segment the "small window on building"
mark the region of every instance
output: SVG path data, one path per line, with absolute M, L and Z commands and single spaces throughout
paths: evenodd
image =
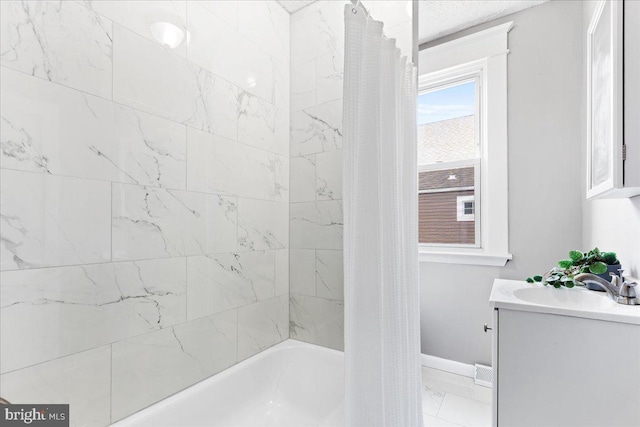
M 457 196 L 457 221 L 474 221 L 474 207 L 475 203 L 474 196 Z
M 418 112 L 419 204 L 419 243 L 430 245 L 467 246 L 479 246 L 479 221 L 476 221 L 475 212 L 476 198 L 479 194 L 480 152 L 478 117 L 479 80 L 476 75 L 461 79 L 459 78 L 424 89 L 419 96 Z

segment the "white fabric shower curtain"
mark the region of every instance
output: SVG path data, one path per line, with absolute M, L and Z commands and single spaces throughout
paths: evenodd
M 346 5 L 345 10 L 346 33 L 345 42 L 344 109 L 343 118 L 345 321 L 346 427 L 422 427 L 420 350 L 419 341 L 418 225 L 416 138 L 416 68 L 402 56 L 393 39 L 386 39 L 383 34 L 383 24 L 370 18 L 363 6 Z

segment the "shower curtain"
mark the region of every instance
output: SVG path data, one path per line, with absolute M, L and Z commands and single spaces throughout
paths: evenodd
M 383 24 L 370 18 L 362 5 L 345 6 L 346 37 L 345 42 L 344 111 L 343 115 L 344 221 L 345 318 L 346 426 L 351 427 L 407 427 L 422 426 L 420 354 L 419 337 L 418 230 L 416 135 L 416 70 L 395 45 L 395 40 L 383 37 Z

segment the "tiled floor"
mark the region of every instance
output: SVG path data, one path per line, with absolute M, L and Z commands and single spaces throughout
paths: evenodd
M 424 423 L 425 427 L 491 427 L 491 408 L 492 390 L 475 384 L 473 379 L 430 368 L 422 367 L 423 385 L 423 401 Z

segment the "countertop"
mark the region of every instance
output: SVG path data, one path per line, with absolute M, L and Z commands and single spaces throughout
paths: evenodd
M 537 283 L 529 283 L 522 281 L 495 279 L 490 297 L 490 304 L 492 308 L 504 309 L 560 315 L 623 323 L 640 325 L 640 306 L 629 306 L 616 303 L 604 292 L 591 291 L 581 287 L 575 287 L 571 289 L 563 288 L 558 289 Z

